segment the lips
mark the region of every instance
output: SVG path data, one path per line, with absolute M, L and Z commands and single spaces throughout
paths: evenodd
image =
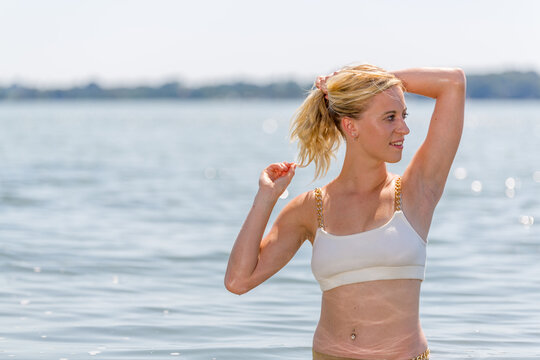
M 401 140 L 395 141 L 390 143 L 390 145 L 391 145 L 397 148 L 402 149 L 403 147 L 404 140 L 402 138 Z

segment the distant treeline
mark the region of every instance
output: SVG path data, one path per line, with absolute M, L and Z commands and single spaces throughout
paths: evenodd
M 82 87 L 75 87 L 68 89 L 40 89 L 16 85 L 5 87 L 0 87 L 0 100 L 62 99 L 211 99 L 244 98 L 275 99 L 303 98 L 311 87 L 311 84 L 301 84 L 291 81 L 259 85 L 242 82 L 228 84 L 194 87 L 188 87 L 179 82 L 170 82 L 157 87 L 143 86 L 134 87 L 104 88 L 94 82 Z M 471 98 L 522 99 L 540 99 L 540 76 L 534 72 L 518 72 L 514 71 L 495 74 L 467 75 L 467 96 Z

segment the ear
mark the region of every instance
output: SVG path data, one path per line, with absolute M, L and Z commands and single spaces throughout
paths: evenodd
M 341 119 L 341 126 L 344 132 L 351 137 L 354 138 L 358 136 L 358 131 L 356 121 L 357 120 L 346 116 Z

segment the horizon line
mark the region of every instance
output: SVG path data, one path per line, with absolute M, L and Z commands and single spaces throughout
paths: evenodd
M 58 82 L 46 84 L 39 81 L 24 80 L 0 81 L 0 88 L 7 89 L 15 87 L 33 89 L 41 91 L 66 90 L 87 87 L 90 85 L 96 85 L 101 89 L 109 90 L 116 89 L 130 89 L 144 87 L 160 87 L 169 84 L 176 84 L 181 85 L 186 88 L 196 88 L 225 85 L 242 84 L 262 86 L 283 83 L 293 82 L 301 85 L 308 84 L 312 81 L 307 79 L 307 77 L 302 76 L 282 75 L 284 76 L 274 76 L 263 78 L 250 77 L 246 76 L 228 77 L 194 81 L 185 79 L 180 76 L 163 76 L 159 79 L 145 79 L 115 80 L 101 79 L 91 76 L 83 80 L 69 80 L 64 83 Z M 468 77 L 499 75 L 511 73 L 519 73 L 523 74 L 532 73 L 536 74 L 540 76 L 540 71 L 533 69 L 522 69 L 518 70 L 509 68 L 504 70 L 483 72 L 473 72 L 467 73 Z

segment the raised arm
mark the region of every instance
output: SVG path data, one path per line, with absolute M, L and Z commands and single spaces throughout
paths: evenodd
M 427 208 L 434 207 L 442 195 L 449 171 L 458 148 L 463 128 L 466 85 L 465 73 L 460 69 L 432 68 L 419 68 L 392 72 L 403 82 L 407 92 L 418 94 L 436 99 L 436 103 L 431 119 L 427 137 L 414 156 L 402 178 L 409 183 L 409 188 L 414 188 L 417 195 L 421 195 L 422 199 L 415 199 L 416 203 L 428 202 Z
M 270 277 L 286 265 L 298 250 L 306 238 L 306 229 L 302 225 L 302 196 L 295 198 L 281 211 L 268 234 L 262 238 L 274 205 L 293 177 L 296 165 L 292 163 L 280 163 L 271 165 L 264 170 L 259 181 L 259 190 L 256 196 L 252 207 L 235 242 L 231 252 L 225 277 L 225 285 L 228 290 L 236 294 L 242 294 L 257 286 Z

